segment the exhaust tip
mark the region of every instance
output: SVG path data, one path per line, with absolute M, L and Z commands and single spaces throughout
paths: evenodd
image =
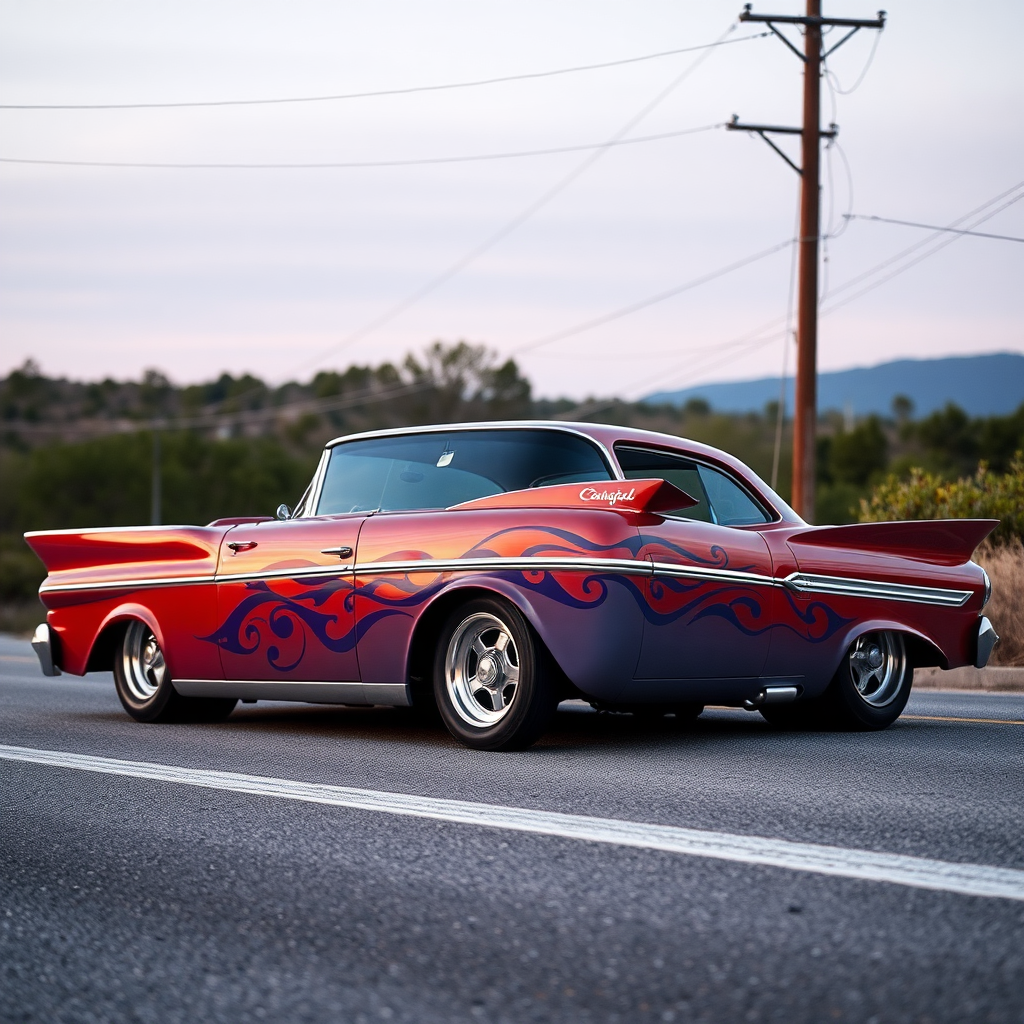
M 755 710 L 767 704 L 787 703 L 796 699 L 801 689 L 797 685 L 765 686 L 752 698 L 743 701 L 743 707 L 748 710 Z

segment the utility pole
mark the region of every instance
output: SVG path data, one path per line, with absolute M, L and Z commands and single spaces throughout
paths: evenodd
M 820 139 L 834 138 L 838 129 L 834 124 L 824 131 L 820 127 L 820 80 L 823 60 L 862 28 L 883 29 L 885 24 L 885 11 L 879 11 L 876 20 L 822 17 L 820 0 L 806 0 L 806 16 L 753 14 L 748 3 L 739 16 L 739 21 L 764 23 L 804 64 L 803 123 L 801 128 L 741 123 L 736 115 L 726 128 L 759 134 L 801 177 L 800 228 L 798 242 L 797 360 L 794 420 L 792 502 L 797 512 L 808 521 L 813 521 L 815 508 L 817 319 L 818 315 L 818 258 L 820 227 Z M 770 138 L 769 134 L 801 135 L 801 165 L 797 166 Z M 786 24 L 803 26 L 805 50 L 801 51 L 775 26 Z M 825 52 L 822 43 L 824 26 L 850 29 Z
M 161 444 L 160 431 L 155 425 L 153 431 L 151 498 L 151 525 L 161 525 L 162 519 L 162 493 Z

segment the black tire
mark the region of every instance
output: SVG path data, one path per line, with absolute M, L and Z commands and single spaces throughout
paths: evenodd
M 517 608 L 498 598 L 478 598 L 459 607 L 448 617 L 440 634 L 434 658 L 434 694 L 438 711 L 449 733 L 468 747 L 484 750 L 512 750 L 528 748 L 551 723 L 558 702 L 555 674 L 548 665 L 549 655 Z
M 146 723 L 167 722 L 210 722 L 221 721 L 230 715 L 238 701 L 230 698 L 196 698 L 184 697 L 175 690 L 156 637 L 145 623 L 134 619 L 128 626 L 115 654 L 114 667 L 115 686 L 120 702 L 128 714 L 137 721 Z
M 837 728 L 855 730 L 878 730 L 886 728 L 898 718 L 906 706 L 912 688 L 913 668 L 909 661 L 903 636 L 896 632 L 880 631 L 866 634 L 857 639 L 845 655 L 823 698 Z

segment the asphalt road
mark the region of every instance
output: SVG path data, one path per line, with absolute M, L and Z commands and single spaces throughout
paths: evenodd
M 1024 1021 L 1024 902 L 645 849 L 0 759 L 0 1021 L 724 1021 Z M 1024 695 L 918 692 L 900 722 L 882 734 L 779 733 L 754 714 L 714 709 L 687 728 L 564 706 L 552 733 L 526 753 L 473 753 L 397 710 L 266 704 L 240 707 L 223 725 L 136 725 L 119 708 L 110 676 L 43 678 L 26 644 L 0 637 L 0 744 L 424 796 L 882 852 L 1024 870 Z

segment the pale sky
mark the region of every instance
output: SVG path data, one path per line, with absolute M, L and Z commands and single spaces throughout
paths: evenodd
M 395 359 L 436 339 L 485 343 L 505 355 L 743 260 L 793 236 L 798 176 L 758 139 L 720 129 L 608 150 L 537 213 L 460 272 L 382 327 L 338 348 L 503 227 L 588 159 L 585 151 L 502 161 L 412 167 L 297 170 L 152 170 L 0 164 L 0 374 L 33 357 L 50 376 L 132 378 L 155 366 L 180 384 L 248 370 L 275 383 L 333 367 Z M 723 35 L 743 4 L 733 0 L 601 2 L 269 2 L 77 2 L 0 3 L 0 102 L 7 104 L 130 103 L 287 97 L 382 90 L 513 75 L 611 61 L 711 42 Z M 699 57 L 701 51 L 555 77 L 447 91 L 279 106 L 125 110 L 0 110 L 0 157 L 124 162 L 271 163 L 400 160 L 599 144 L 612 138 Z M 837 97 L 835 118 L 854 187 L 837 152 L 822 214 L 839 231 L 844 211 L 945 226 L 1024 181 L 1024 35 L 1019 3 L 997 0 L 980 9 L 943 0 L 895 3 L 862 86 Z M 780 373 L 784 342 L 767 330 L 761 343 L 727 346 L 786 314 L 791 255 L 787 249 L 604 326 L 516 354 L 539 395 L 639 394 L 666 387 Z M 906 357 L 1024 350 L 1024 244 L 968 236 L 822 319 L 819 367 L 837 369 Z M 717 125 L 737 112 L 746 122 L 799 123 L 802 65 L 776 38 L 715 48 L 627 137 Z M 832 290 L 929 236 L 920 229 L 854 220 L 829 246 L 828 276 Z M 843 90 L 854 84 L 868 60 L 876 34 L 862 31 L 828 63 Z M 1024 198 L 977 227 L 981 231 L 1024 237 Z M 873 18 L 878 4 L 825 0 L 825 14 Z M 794 0 L 764 1 L 754 11 L 800 13 Z M 822 124 L 833 120 L 829 89 L 824 88 Z M 739 25 L 728 39 L 755 34 L 760 27 Z M 860 290 L 850 287 L 825 300 L 825 307 Z

